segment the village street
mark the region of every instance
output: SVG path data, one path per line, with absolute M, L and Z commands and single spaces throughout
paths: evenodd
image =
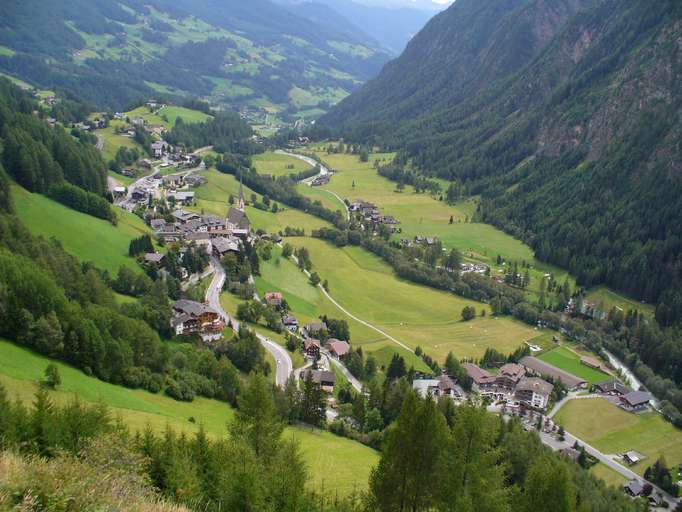
M 226 323 L 230 322 L 235 333 L 239 330 L 239 322 L 228 314 L 223 308 L 220 302 L 220 295 L 226 277 L 225 272 L 220 263 L 215 257 L 211 257 L 210 264 L 214 271 L 213 278 L 206 292 L 206 300 L 210 306 L 218 312 Z M 279 345 L 266 337 L 256 333 L 257 337 L 263 346 L 275 359 L 276 371 L 275 381 L 278 386 L 284 387 L 289 377 L 293 372 L 293 364 L 291 358 L 285 348 Z

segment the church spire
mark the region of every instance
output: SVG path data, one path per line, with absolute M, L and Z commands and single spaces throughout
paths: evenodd
M 240 180 L 239 195 L 237 205 L 237 209 L 244 211 L 245 207 L 244 195 L 243 188 L 243 182 L 241 177 L 240 176 Z

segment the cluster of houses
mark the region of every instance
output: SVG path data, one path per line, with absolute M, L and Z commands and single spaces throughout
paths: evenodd
M 434 237 L 425 237 L 420 235 L 416 235 L 413 240 L 411 240 L 404 238 L 400 241 L 401 246 L 406 247 L 412 247 L 415 245 L 420 245 L 433 246 L 438 242 L 438 238 Z
M 373 203 L 359 199 L 349 205 L 349 211 L 360 216 L 363 221 L 375 225 L 383 224 L 392 228 L 392 231 L 396 231 L 400 222 L 392 216 L 382 215 L 378 206 Z

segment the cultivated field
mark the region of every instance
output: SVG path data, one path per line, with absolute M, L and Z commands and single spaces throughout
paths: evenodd
M 631 450 L 635 450 L 646 455 L 647 459 L 634 466 L 633 470 L 641 475 L 647 467 L 654 463 L 659 456 L 664 455 L 669 465 L 676 465 L 682 462 L 682 432 L 656 413 L 632 414 L 621 409 L 602 398 L 571 400 L 560 410 L 555 419 L 560 424 L 569 432 L 607 454 L 616 454 Z
M 120 267 L 124 265 L 134 269 L 138 268 L 136 261 L 128 256 L 128 247 L 131 240 L 151 231 L 139 217 L 119 209 L 115 210 L 119 219 L 117 227 L 104 220 L 73 210 L 39 194 L 33 194 L 18 186 L 12 186 L 12 193 L 16 206 L 17 215 L 25 226 L 35 235 L 41 235 L 46 238 L 54 237 L 61 242 L 65 250 L 83 261 L 92 261 L 97 266 L 115 275 Z
M 65 402 L 76 396 L 85 401 L 94 403 L 101 402 L 110 407 L 113 414 L 121 417 L 131 430 L 142 430 L 149 426 L 159 433 L 164 431 L 167 425 L 178 431 L 190 433 L 196 432 L 201 423 L 209 436 L 220 437 L 227 434 L 226 424 L 232 419 L 234 412 L 228 404 L 214 400 L 199 398 L 190 403 L 175 401 L 161 394 L 152 394 L 145 391 L 123 388 L 87 376 L 78 370 L 56 361 L 62 380 L 59 390 L 51 393 L 52 398 L 59 402 Z M 291 435 L 300 441 L 303 457 L 307 464 L 312 484 L 318 487 L 324 483 L 325 490 L 338 491 L 341 495 L 366 488 L 370 470 L 378 461 L 378 455 L 374 450 L 353 441 L 335 436 L 325 431 L 297 428 L 288 428 L 284 435 Z M 11 398 L 16 397 L 30 404 L 37 386 L 36 381 L 43 378 L 43 372 L 48 363 L 55 362 L 0 339 L 0 380 Z M 189 417 L 195 417 L 196 423 L 190 423 Z
M 602 382 L 608 379 L 609 375 L 599 370 L 588 367 L 580 362 L 580 355 L 567 348 L 563 347 L 557 347 L 539 356 L 540 359 L 550 364 L 566 371 L 585 380 L 591 384 Z

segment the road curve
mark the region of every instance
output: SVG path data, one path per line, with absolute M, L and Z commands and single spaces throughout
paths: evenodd
M 206 292 L 206 300 L 210 307 L 219 312 L 225 322 L 230 322 L 234 330 L 238 332 L 239 326 L 239 322 L 228 314 L 223 308 L 220 302 L 220 294 L 224 284 L 226 276 L 223 267 L 215 257 L 211 257 L 210 264 L 214 270 L 213 278 Z M 276 369 L 275 381 L 278 386 L 284 387 L 289 377 L 293 371 L 293 364 L 291 358 L 285 348 L 256 332 L 256 335 L 262 345 L 275 359 Z

